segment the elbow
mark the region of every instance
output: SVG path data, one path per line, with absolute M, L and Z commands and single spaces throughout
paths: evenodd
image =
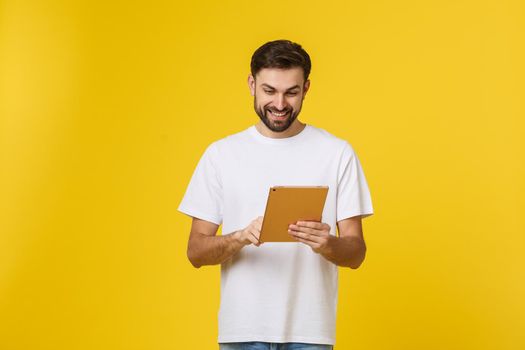
M 189 255 L 188 254 L 188 258 L 193 267 L 198 268 L 200 268 L 202 265 L 198 260 L 193 257 Z
M 365 256 L 364 254 L 357 259 L 355 259 L 350 261 L 347 266 L 354 270 L 358 269 L 362 264 L 364 262 Z
M 187 257 L 193 267 L 198 268 L 199 268 L 203 265 L 199 258 L 198 257 L 193 250 L 188 247 L 187 252 Z
M 358 269 L 361 266 L 365 259 L 366 253 L 366 246 L 363 241 L 363 244 L 361 252 L 361 253 L 354 257 L 354 259 L 351 259 L 348 264 L 347 266 L 354 270 Z
M 351 269 L 355 270 L 359 268 L 361 266 L 362 262 L 363 261 L 359 261 L 361 262 L 355 263 L 352 262 L 348 264 L 348 267 Z

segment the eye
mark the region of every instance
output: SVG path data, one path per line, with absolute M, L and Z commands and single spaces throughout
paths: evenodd
M 290 96 L 296 96 L 297 94 L 297 92 L 288 92 L 287 95 Z
M 274 91 L 272 90 L 264 90 L 265 93 L 270 95 L 274 93 Z

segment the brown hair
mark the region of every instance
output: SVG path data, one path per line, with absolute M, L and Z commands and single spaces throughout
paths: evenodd
M 311 63 L 309 55 L 299 44 L 286 40 L 274 40 L 266 43 L 257 49 L 252 56 L 251 61 L 251 73 L 254 78 L 259 71 L 264 68 L 278 68 L 285 69 L 299 67 L 303 69 L 305 82 L 307 80 L 311 69 Z

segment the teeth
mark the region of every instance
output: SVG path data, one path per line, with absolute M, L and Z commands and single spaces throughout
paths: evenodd
M 286 114 L 288 113 L 286 112 L 279 113 L 271 111 L 272 114 L 276 116 L 281 117 L 285 115 Z

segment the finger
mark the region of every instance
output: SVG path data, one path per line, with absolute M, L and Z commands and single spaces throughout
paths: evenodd
M 258 246 L 260 242 L 259 241 L 258 237 L 253 234 L 252 232 L 248 232 L 248 238 L 251 243 L 257 246 Z
M 259 230 L 261 229 L 263 220 L 263 217 L 259 216 L 259 217 L 251 222 L 250 226 L 255 228 Z
M 260 234 L 261 234 L 259 230 L 253 228 L 249 230 L 250 234 L 258 240 L 259 240 L 260 236 Z
M 315 229 L 305 227 L 294 225 L 290 225 L 289 228 L 293 231 L 306 233 L 306 234 L 314 236 L 323 237 L 327 236 L 329 233 L 326 232 L 326 231 Z
M 307 233 L 299 231 L 289 230 L 289 233 L 296 238 L 299 238 L 310 242 L 317 243 L 321 243 L 322 239 L 322 238 L 316 235 L 311 235 Z
M 331 231 L 331 227 L 328 224 L 320 222 L 312 221 L 298 221 L 296 224 L 299 226 L 312 228 L 314 229 Z
M 318 230 L 323 230 L 330 231 L 331 229 L 331 227 L 327 224 L 322 222 L 308 221 L 300 221 L 296 223 L 298 224 L 297 225 L 302 227 L 306 227 Z
M 321 222 L 311 221 L 298 221 L 296 224 L 297 226 L 311 228 L 317 229 L 321 229 L 322 228 L 322 224 Z

